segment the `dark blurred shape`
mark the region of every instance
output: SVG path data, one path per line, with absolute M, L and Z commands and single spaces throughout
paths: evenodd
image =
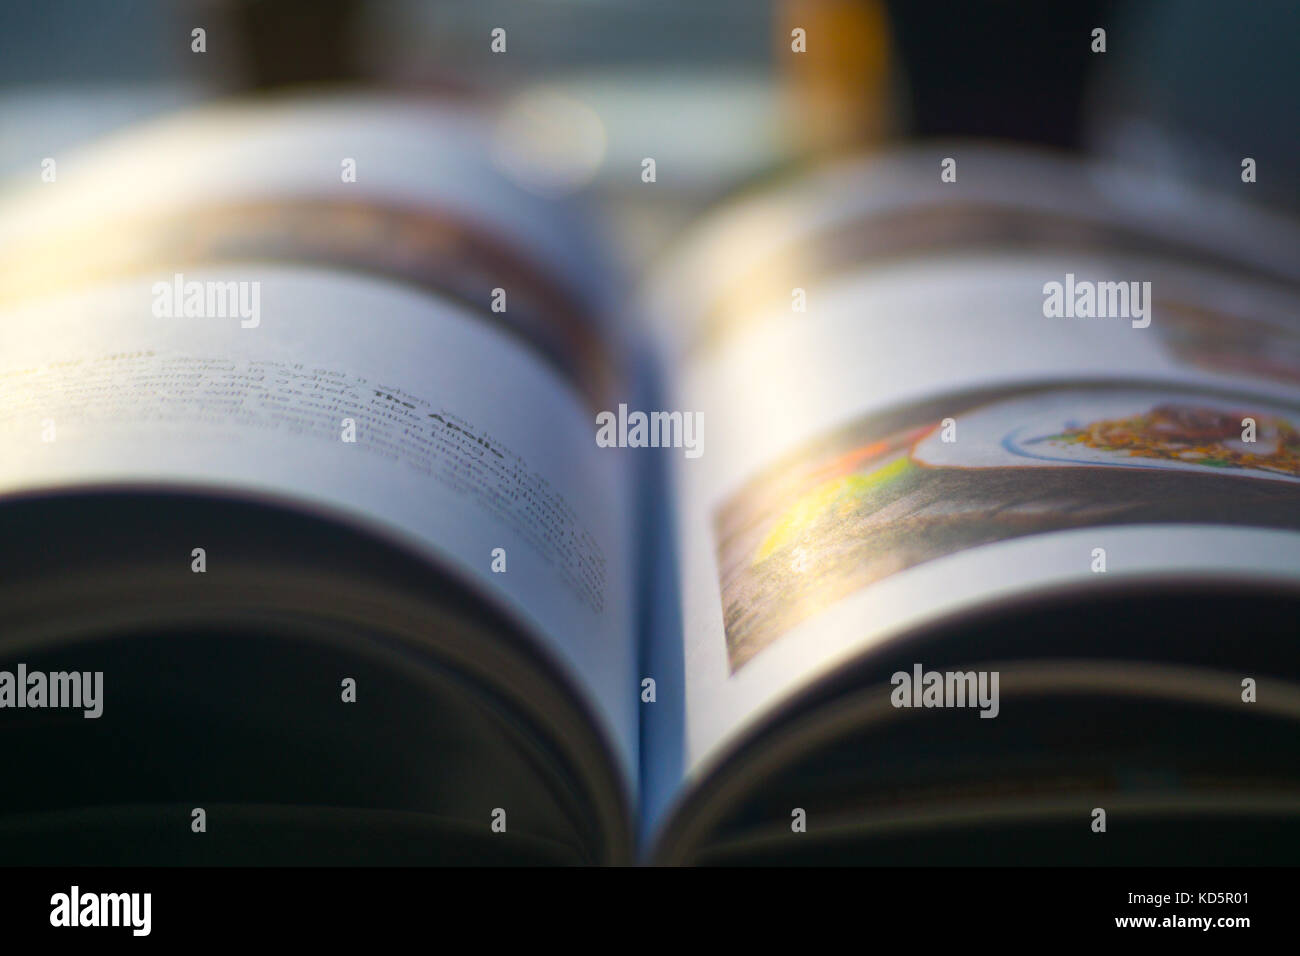
M 230 21 L 243 35 L 249 60 L 250 83 L 257 88 L 325 82 L 355 82 L 364 78 L 356 54 L 356 36 L 363 14 L 361 0 L 231 0 Z
M 912 122 L 911 134 L 923 137 L 975 136 L 1012 139 L 1064 147 L 1079 147 L 1085 80 L 1100 56 L 1090 53 L 1091 29 L 1110 25 L 1111 0 L 1078 0 L 1068 3 L 994 2 L 953 4 L 944 0 L 888 0 L 888 8 L 904 70 Z
M 1238 198 L 1300 211 L 1300 5 L 1291 0 L 1255 0 L 1249 3 L 1225 4 L 1219 0 L 1150 0 L 1118 8 L 1107 69 L 1094 75 L 1086 123 L 1088 144 L 1102 153 L 1157 175 L 1194 180 L 1218 191 L 1230 191 Z M 1240 178 L 1242 157 L 1256 159 L 1258 180 L 1246 188 Z

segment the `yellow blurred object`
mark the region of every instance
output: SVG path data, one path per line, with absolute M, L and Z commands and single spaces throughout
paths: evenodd
M 904 454 L 866 474 L 848 474 L 825 481 L 801 497 L 779 518 L 758 548 L 752 563 L 757 564 L 797 540 L 833 508 L 838 508 L 842 515 L 853 510 L 861 497 L 905 474 L 912 467 L 909 458 Z
M 880 0 L 778 0 L 776 11 L 776 59 L 783 81 L 791 143 L 796 152 L 804 155 L 845 151 L 872 145 L 884 136 L 892 119 L 889 90 L 891 70 L 889 21 Z

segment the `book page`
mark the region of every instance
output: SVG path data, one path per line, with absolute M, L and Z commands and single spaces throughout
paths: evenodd
M 1037 241 L 1034 217 L 1010 229 L 986 208 L 978 244 L 948 246 L 944 229 L 902 243 L 908 254 L 887 252 L 890 235 L 876 236 L 870 214 L 858 226 L 864 242 L 880 244 L 877 259 L 826 266 L 825 235 L 802 236 L 815 204 L 790 220 L 796 237 L 780 257 L 764 251 L 769 285 L 757 290 L 726 252 L 781 244 L 761 231 L 752 206 L 728 220 L 751 235 L 716 228 L 657 292 L 666 302 L 699 261 L 720 263 L 715 285 L 700 271 L 703 294 L 686 300 L 678 406 L 701 411 L 709 425 L 706 453 L 678 466 L 685 684 L 683 773 L 695 780 L 757 721 L 834 668 L 905 632 L 970 610 L 1064 587 L 1095 587 L 1148 579 L 1300 582 L 1300 299 L 1285 275 L 1256 276 L 1211 253 L 1193 266 L 1160 242 L 1116 249 L 1096 228 L 1049 222 L 1056 239 Z M 825 194 L 822 205 L 858 195 L 842 180 L 843 194 Z
M 585 695 L 629 782 L 636 780 L 636 732 L 628 477 L 623 457 L 593 442 L 594 409 L 618 379 L 616 352 L 586 318 L 600 311 L 601 278 L 584 285 L 576 242 L 547 210 L 464 158 L 470 126 L 419 111 L 314 107 L 302 112 L 285 106 L 276 117 L 236 111 L 152 131 L 67 166 L 69 183 L 13 203 L 0 246 L 8 265 L 0 303 L 0 494 L 84 488 L 164 486 L 261 497 L 342 517 L 425 554 L 513 612 Z M 354 156 L 359 174 L 351 183 L 339 173 Z M 509 298 L 503 310 L 491 309 L 495 288 Z

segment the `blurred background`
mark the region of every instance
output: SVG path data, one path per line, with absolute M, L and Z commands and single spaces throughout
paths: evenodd
M 1241 156 L 1254 156 L 1261 172 L 1247 199 L 1295 212 L 1300 206 L 1300 85 L 1297 81 L 1300 5 L 1291 0 L 1073 0 L 1069 3 L 994 0 L 410 0 L 6 0 L 0 7 L 0 176 L 39 167 L 40 159 L 154 114 L 226 96 L 330 87 L 415 91 L 483 103 L 513 142 L 530 147 L 539 167 L 527 172 L 541 191 L 582 193 L 605 207 L 635 260 L 654 255 L 705 204 L 758 179 L 828 155 L 920 138 L 966 136 L 1033 143 L 1096 154 L 1225 190 L 1238 183 Z M 659 168 L 653 203 L 638 189 L 641 157 L 653 155 Z M 807 54 L 791 55 L 791 30 L 807 30 Z M 194 27 L 206 30 L 206 54 L 190 52 Z M 1107 31 L 1105 54 L 1089 49 L 1095 26 Z M 506 30 L 506 53 L 490 53 L 491 32 Z

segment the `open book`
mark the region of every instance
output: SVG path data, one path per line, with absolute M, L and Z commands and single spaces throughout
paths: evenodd
M 1300 323 L 1297 228 L 1265 211 L 1062 157 L 960 142 L 848 160 L 753 188 L 701 222 L 631 290 L 594 217 L 514 184 L 489 127 L 469 112 L 408 102 L 329 99 L 197 111 L 104 142 L 15 187 L 0 213 L 0 694 L 0 863 L 865 862 L 1249 862 L 1294 860 L 1300 833 Z M 663 185 L 630 169 L 649 199 Z

